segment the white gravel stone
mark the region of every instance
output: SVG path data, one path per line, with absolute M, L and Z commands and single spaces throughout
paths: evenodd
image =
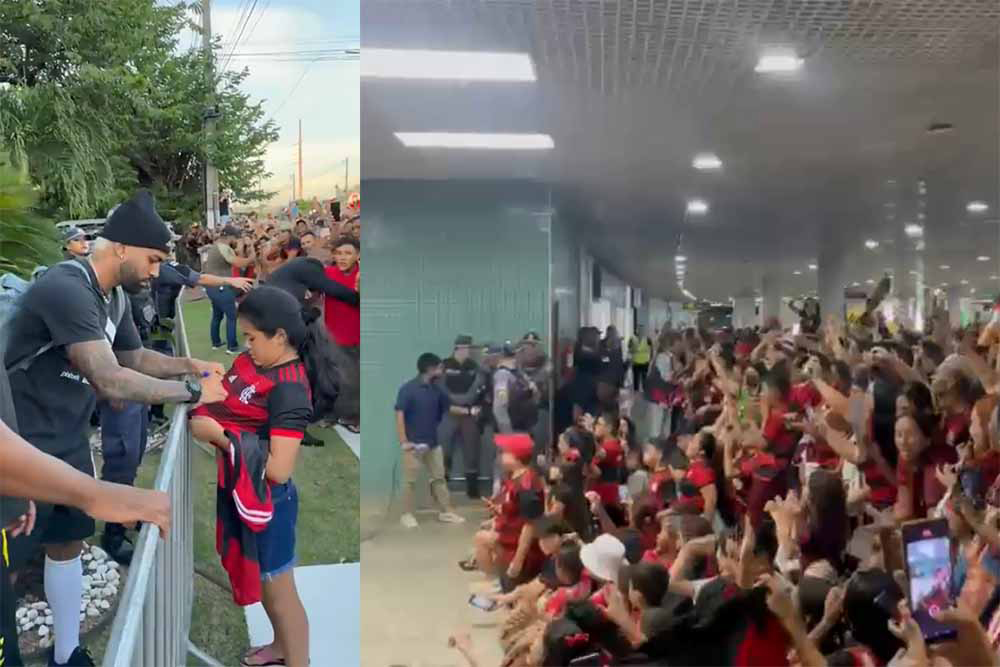
M 91 561 L 93 558 L 92 554 L 88 552 L 84 552 L 82 555 L 82 561 L 85 562 Z
M 54 643 L 54 638 L 50 635 L 40 640 L 39 645 L 43 648 L 50 648 Z
M 91 553 L 94 557 L 103 561 L 107 559 L 107 554 L 104 550 L 94 545 L 91 549 Z
M 50 630 L 47 626 L 44 625 L 38 628 L 38 633 L 40 637 L 45 637 L 49 634 Z
M 86 617 L 85 613 L 81 613 L 80 616 L 80 621 L 81 623 L 85 621 Z
M 39 611 L 33 608 L 28 610 L 26 616 L 29 620 L 33 620 L 37 618 L 39 615 Z
M 102 563 L 96 568 L 96 572 L 100 575 L 105 575 L 109 569 L 107 565 Z
M 112 570 L 117 570 L 120 568 L 120 564 L 118 562 L 111 560 L 113 561 L 108 561 L 107 566 Z
M 118 581 L 121 576 L 118 571 L 111 569 L 113 570 L 109 570 L 106 576 L 109 580 L 114 581 Z
M 31 606 L 32 609 L 40 610 L 44 609 L 48 606 L 46 602 L 42 601 L 34 603 Z
M 91 617 L 95 617 L 99 616 L 99 610 L 93 606 L 89 606 L 86 612 L 86 615 Z
M 101 600 L 98 605 L 101 609 L 105 610 L 109 609 L 111 605 L 110 604 L 107 600 Z
M 18 621 L 20 621 L 25 618 L 28 610 L 25 606 L 17 609 L 15 616 Z

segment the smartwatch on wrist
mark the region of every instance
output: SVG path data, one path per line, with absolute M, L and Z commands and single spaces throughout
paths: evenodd
M 190 397 L 187 403 L 192 404 L 196 404 L 201 401 L 202 390 L 201 383 L 194 380 L 186 380 L 184 384 L 190 395 Z

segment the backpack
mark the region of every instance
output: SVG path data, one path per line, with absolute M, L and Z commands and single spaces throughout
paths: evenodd
M 539 411 L 538 401 L 529 378 L 524 372 L 518 369 L 505 368 L 512 375 L 512 381 L 508 386 L 508 413 L 510 417 L 512 428 L 517 432 L 529 431 L 537 423 Z
M 8 336 L 8 325 L 20 298 L 28 289 L 32 283 L 10 273 L 0 276 L 0 364 L 4 361 Z M 10 387 L 6 372 L 0 372 L 0 420 L 9 428 L 17 434 L 18 426 Z M 0 529 L 27 512 L 27 502 L 19 498 L 0 496 Z M 32 281 L 46 269 L 38 266 L 32 274 Z

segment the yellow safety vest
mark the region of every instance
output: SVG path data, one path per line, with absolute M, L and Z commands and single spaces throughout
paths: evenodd
M 630 342 L 630 350 L 633 364 L 650 364 L 651 354 L 651 348 L 648 340 L 645 336 L 639 339 L 633 338 Z

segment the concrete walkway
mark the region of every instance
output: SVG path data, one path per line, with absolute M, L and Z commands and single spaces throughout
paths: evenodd
M 354 433 L 339 425 L 334 428 L 337 433 L 344 441 L 355 455 L 360 459 L 361 433 Z
M 306 610 L 310 626 L 310 653 L 312 665 L 321 666 L 356 667 L 361 665 L 359 647 L 360 565 L 355 563 L 339 565 L 321 565 L 295 568 L 296 584 Z M 244 608 L 251 647 L 265 645 L 273 642 L 273 629 L 260 603 Z
M 465 525 L 440 524 L 433 512 L 417 513 L 420 528 L 409 531 L 395 523 L 361 545 L 361 556 L 364 569 L 362 584 L 361 648 L 365 667 L 464 667 L 466 663 L 459 653 L 447 646 L 448 637 L 457 631 L 470 632 L 480 667 L 496 667 L 503 660 L 497 637 L 503 612 L 485 613 L 468 606 L 469 594 L 486 590 L 490 585 L 481 574 L 461 572 L 456 563 L 469 553 L 472 538 L 480 522 L 487 518 L 481 505 L 462 504 L 456 495 L 457 511 L 468 519 Z

